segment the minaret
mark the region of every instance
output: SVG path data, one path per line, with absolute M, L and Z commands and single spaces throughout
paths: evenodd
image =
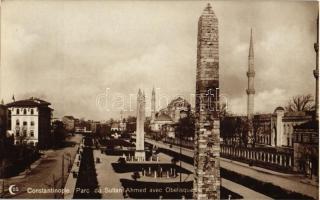
M 314 44 L 314 48 L 316 53 L 316 69 L 313 71 L 315 79 L 316 79 L 316 84 L 315 101 L 315 110 L 316 108 L 315 117 L 317 121 L 319 117 L 319 81 L 318 83 L 319 75 L 319 14 L 318 12 L 317 23 L 317 43 Z
M 194 166 L 195 167 L 194 176 L 193 199 L 220 199 L 220 166 L 219 159 L 220 155 L 219 106 L 219 53 L 218 20 L 214 13 L 210 4 L 208 4 L 199 19 L 198 24 L 197 58 L 196 92 L 196 105 L 195 109 L 196 113 L 196 120 Z
M 247 116 L 249 120 L 251 120 L 253 116 L 254 108 L 254 96 L 255 92 L 254 85 L 254 79 L 255 75 L 254 66 L 254 56 L 253 43 L 252 32 L 252 28 L 251 30 L 250 43 L 248 61 L 248 69 L 247 73 L 248 81 L 248 87 L 246 91 L 247 93 Z
M 153 88 L 152 92 L 151 107 L 151 123 L 153 123 L 155 119 L 156 106 L 155 105 L 156 100 L 155 93 L 155 89 Z
M 139 88 L 137 99 L 137 110 L 136 129 L 136 144 L 135 159 L 139 161 L 145 161 L 144 139 L 144 131 L 145 113 L 145 97 L 144 93 L 142 94 L 140 89 Z
M 122 123 L 123 119 L 123 110 L 121 110 L 120 113 L 120 123 Z

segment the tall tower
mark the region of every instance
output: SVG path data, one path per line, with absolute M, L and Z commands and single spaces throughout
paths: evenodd
M 195 145 L 194 165 L 195 169 L 194 174 L 194 186 L 193 199 L 220 199 L 220 165 L 219 161 L 220 151 L 219 110 L 219 60 L 218 25 L 218 20 L 214 13 L 210 4 L 208 4 L 199 19 L 198 24 L 197 58 L 196 92 L 196 122 Z
M 124 122 L 123 121 L 123 110 L 121 110 L 120 113 L 120 123 Z
M 152 92 L 151 107 L 151 122 L 153 123 L 155 119 L 156 105 L 155 107 L 156 100 L 155 93 L 155 89 L 153 88 Z
M 137 97 L 137 110 L 136 129 L 136 145 L 135 158 L 139 161 L 145 161 L 144 139 L 144 131 L 145 113 L 145 97 L 144 93 L 142 93 L 140 89 L 139 89 Z
M 255 92 L 254 85 L 254 79 L 255 75 L 254 66 L 254 58 L 253 41 L 252 34 L 252 30 L 251 28 L 250 43 L 248 59 L 248 69 L 247 73 L 248 81 L 248 87 L 246 91 L 247 93 L 247 116 L 249 120 L 251 120 L 253 115 L 254 109 L 254 96 Z
M 315 106 L 316 110 L 315 117 L 317 121 L 319 117 L 319 80 L 318 82 L 319 76 L 319 14 L 318 12 L 317 23 L 317 43 L 314 44 L 314 48 L 316 53 L 316 69 L 313 71 L 315 79 L 316 79 L 316 85 L 315 102 Z

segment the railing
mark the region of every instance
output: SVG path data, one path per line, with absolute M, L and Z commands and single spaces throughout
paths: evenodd
M 254 165 L 260 166 L 264 168 L 269 168 L 274 170 L 287 171 L 293 171 L 293 149 L 282 149 L 284 150 L 273 148 L 258 148 L 238 147 L 221 144 L 221 151 L 220 153 L 221 157 L 230 158 L 228 159 L 236 160 Z
M 183 140 L 185 139 L 180 140 L 180 138 L 171 138 L 165 137 L 163 140 L 163 142 L 175 145 L 180 146 L 191 149 L 195 148 L 194 147 L 194 141 L 188 140 Z
M 285 172 L 293 172 L 293 149 L 289 148 L 283 148 L 261 147 L 252 148 L 248 147 L 237 147 L 230 145 L 220 144 L 220 155 L 221 157 L 246 163 L 268 169 Z M 186 148 L 193 149 L 194 147 L 194 142 L 187 140 L 181 140 L 181 142 L 179 138 L 163 138 L 162 141 L 166 143 L 184 147 Z

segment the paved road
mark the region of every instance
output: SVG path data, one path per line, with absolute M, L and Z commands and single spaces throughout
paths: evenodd
M 98 156 L 100 159 L 101 163 L 96 163 L 95 165 L 97 174 L 97 178 L 99 186 L 101 193 L 101 198 L 104 199 L 123 199 L 123 194 L 122 192 L 123 188 L 120 182 L 120 178 L 124 178 L 130 175 L 124 174 L 115 173 L 111 164 L 112 163 L 116 163 L 119 157 L 117 156 L 109 156 L 105 154 L 102 154 L 100 150 L 94 150 L 94 158 L 95 160 Z
M 55 179 L 58 179 L 56 188 L 61 188 L 62 163 L 62 155 L 70 154 L 72 159 L 73 159 L 77 149 L 78 145 L 67 147 L 62 149 L 56 150 L 50 150 L 45 152 L 46 157 L 40 158 L 40 164 L 36 168 L 32 169 L 30 173 L 26 176 L 22 178 L 13 178 L 5 179 L 5 186 L 9 188 L 9 185 L 16 185 L 20 191 L 13 195 L 7 194 L 6 198 L 21 198 L 25 199 L 32 198 L 54 198 L 54 193 L 43 193 L 41 191 L 34 193 L 27 192 L 27 190 L 31 191 L 31 189 L 48 189 L 53 188 L 53 176 L 55 176 Z M 76 143 L 79 143 L 82 137 L 80 135 L 76 135 L 68 140 Z M 64 173 L 66 181 L 68 175 L 67 168 L 69 164 L 65 159 L 64 164 L 65 173 Z
M 257 200 L 255 199 L 264 200 L 269 200 L 273 198 L 271 198 L 262 194 L 252 190 L 248 188 L 233 182 L 226 179 L 222 178 L 221 182 L 222 186 L 230 190 L 231 191 L 243 196 L 243 199 L 249 200 L 247 199 L 252 199 Z M 181 162 L 182 167 L 192 172 L 194 171 L 194 166 L 190 164 L 183 162 Z M 169 156 L 164 154 L 160 153 L 160 157 L 166 160 L 169 164 L 171 160 L 173 158 Z M 192 181 L 193 179 L 193 174 L 189 175 L 183 175 L 183 176 L 182 180 L 187 181 Z M 177 164 L 178 165 L 180 164 L 180 160 Z
M 301 182 L 305 180 L 303 177 L 299 176 L 290 175 L 269 170 L 257 167 L 251 167 L 245 164 L 221 158 L 220 162 L 220 166 L 224 168 L 256 179 L 265 182 L 269 182 L 282 188 L 287 190 L 296 192 L 318 199 L 318 187 L 313 185 Z M 169 149 L 179 153 L 181 149 L 175 145 L 171 149 L 168 144 L 166 144 L 146 138 L 145 140 L 150 143 L 159 147 Z M 182 148 L 182 154 L 192 157 L 194 156 L 194 152 L 190 149 Z
M 248 199 L 257 200 L 255 199 L 264 200 L 268 200 L 273 199 L 267 196 L 252 190 L 239 184 L 233 182 L 229 180 L 222 178 L 221 179 L 221 185 L 226 188 L 233 192 L 234 192 L 244 197 L 242 198 L 248 200 Z M 194 166 L 184 162 L 182 162 L 182 167 L 188 169 L 189 171 L 193 171 L 194 170 Z M 193 179 L 193 174 L 192 177 L 189 177 Z M 179 165 L 179 162 L 178 163 Z

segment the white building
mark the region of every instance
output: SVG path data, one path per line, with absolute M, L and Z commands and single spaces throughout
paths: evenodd
M 49 107 L 50 103 L 39 99 L 34 98 L 30 98 L 25 100 L 15 101 L 6 105 L 8 109 L 8 113 L 10 120 L 11 124 L 8 128 L 10 133 L 14 136 L 14 140 L 15 144 L 21 144 L 21 143 L 34 145 L 40 148 L 47 148 L 50 146 L 51 136 L 51 121 L 52 109 Z

